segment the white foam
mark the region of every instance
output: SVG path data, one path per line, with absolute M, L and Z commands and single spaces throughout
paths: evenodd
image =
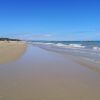
M 84 48 L 86 47 L 81 45 L 83 44 L 69 44 L 70 47 L 77 48 Z
M 68 44 L 59 43 L 55 44 L 56 43 L 49 43 L 37 42 L 32 43 L 35 44 L 42 45 L 51 46 L 55 46 L 59 47 L 66 48 L 79 49 L 84 48 L 86 47 L 81 44 L 70 44 L 66 45 Z
M 68 45 L 66 45 L 61 43 L 57 43 L 56 46 L 64 47 Z
M 100 47 L 93 47 L 93 50 L 98 51 L 100 51 Z
M 66 45 L 61 43 L 57 43 L 56 46 L 58 46 L 66 48 L 85 48 L 85 46 L 83 46 L 80 44 L 72 44 Z

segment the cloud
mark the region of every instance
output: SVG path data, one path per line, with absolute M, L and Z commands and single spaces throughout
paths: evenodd
M 12 37 L 16 38 L 28 40 L 40 39 L 44 39 L 52 37 L 52 35 L 50 34 L 38 34 L 26 33 L 19 33 L 21 34 L 16 34 Z
M 70 32 L 72 31 L 68 32 L 61 32 L 55 33 L 57 32 L 53 33 L 36 33 L 38 34 L 32 33 L 4 33 L 0 34 L 1 37 L 18 38 L 18 39 L 29 40 L 87 40 L 100 39 L 100 30 L 89 30 L 87 31 L 74 31 Z
M 4 37 L 5 39 L 5 37 L 10 38 L 15 38 L 27 40 L 42 39 L 47 39 L 53 36 L 52 35 L 51 33 L 43 33 L 39 34 L 29 33 L 0 33 L 0 37 Z
M 50 34 L 33 34 L 32 37 L 35 38 L 40 38 L 49 37 L 53 36 Z

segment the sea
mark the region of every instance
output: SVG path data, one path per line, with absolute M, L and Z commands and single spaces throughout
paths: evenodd
M 100 41 L 29 41 L 29 43 L 31 43 L 33 45 L 38 46 L 44 49 L 57 52 L 67 54 L 72 55 L 76 57 L 80 57 L 84 59 L 92 61 L 96 63 L 100 64 Z

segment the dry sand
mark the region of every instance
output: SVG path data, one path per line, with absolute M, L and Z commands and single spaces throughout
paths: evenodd
M 13 61 L 17 59 L 22 55 L 26 48 L 25 43 L 21 42 L 13 41 L 8 42 L 6 41 L 0 41 L 0 64 L 7 63 Z
M 20 59 L 13 63 L 6 64 L 0 65 L 0 100 L 100 100 L 100 74 L 95 71 L 91 70 L 88 68 L 83 64 L 81 65 L 75 62 L 68 57 L 64 57 L 59 54 L 47 51 L 44 50 L 37 47 L 32 46 L 28 46 L 28 48 L 26 52 Z

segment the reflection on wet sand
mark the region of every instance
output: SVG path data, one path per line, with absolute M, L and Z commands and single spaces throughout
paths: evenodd
M 89 62 L 85 60 L 86 61 L 82 60 L 76 60 L 76 62 L 80 64 L 80 65 L 89 69 L 99 74 L 100 74 L 100 65 L 98 64 L 92 63 L 94 62 Z
M 61 56 L 61 55 L 48 51 L 46 51 L 37 47 L 32 46 L 28 46 L 28 48 L 26 52 L 20 59 L 15 62 L 7 64 L 0 65 L 0 96 L 1 100 L 99 100 L 100 98 L 100 75 L 92 71 L 85 67 L 83 67 L 79 64 L 74 62 L 71 58 L 67 57 L 66 58 Z

